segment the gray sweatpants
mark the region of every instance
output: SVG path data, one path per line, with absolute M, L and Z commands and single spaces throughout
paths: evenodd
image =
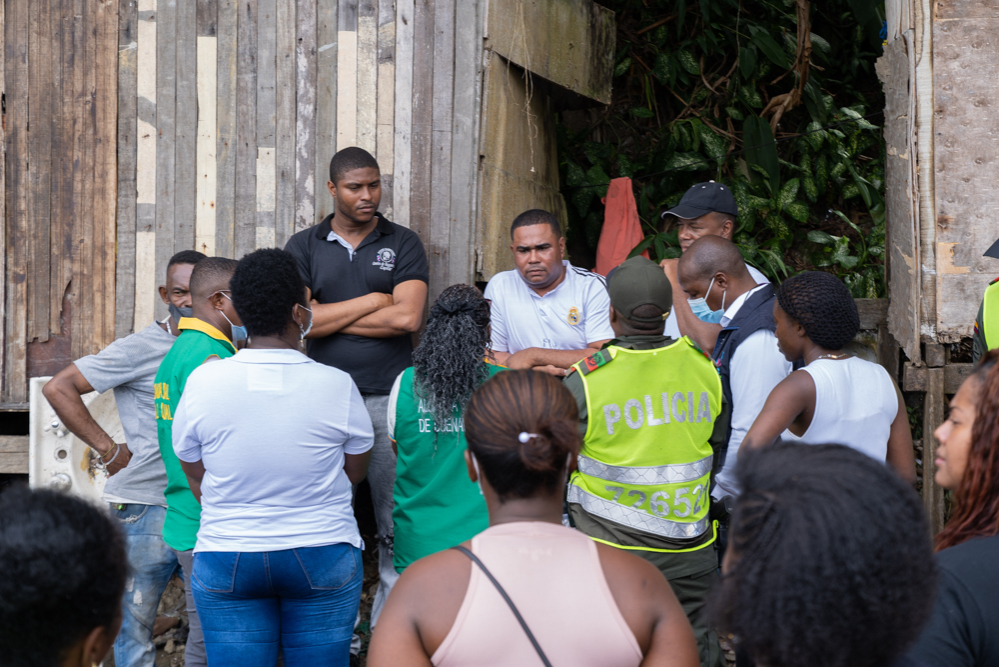
M 394 567 L 393 560 L 393 494 L 395 478 L 396 456 L 392 450 L 387 427 L 388 395 L 361 394 L 373 425 L 374 441 L 367 476 L 370 487 L 377 529 L 379 577 L 379 585 L 373 600 L 370 625 L 373 629 L 389 594 L 399 576 Z

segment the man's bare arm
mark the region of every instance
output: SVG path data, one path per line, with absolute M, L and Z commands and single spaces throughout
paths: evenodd
M 50 380 L 43 388 L 43 394 L 67 429 L 102 456 L 111 453 L 114 460 L 108 467 L 108 476 L 113 475 L 128 465 L 131 455 L 125 443 L 119 443 L 120 451 L 112 455 L 115 443 L 94 419 L 82 401 L 82 395 L 94 391 L 93 388 L 74 364 L 70 364 Z
M 695 342 L 701 349 L 709 354 L 713 352 L 718 335 L 722 328 L 719 324 L 708 323 L 702 321 L 694 315 L 686 299 L 686 295 L 679 283 L 677 272 L 677 259 L 667 259 L 660 263 L 670 281 L 673 294 L 673 310 L 676 314 L 678 327 L 681 333 Z
M 375 312 L 392 305 L 392 295 L 378 292 L 373 292 L 363 296 L 341 302 L 321 304 L 315 301 L 310 302 L 313 310 L 313 326 L 307 338 L 311 339 L 324 337 L 336 333 L 353 324 L 358 320 Z
M 393 302 L 391 306 L 376 311 L 359 319 L 340 331 L 344 333 L 373 338 L 385 338 L 401 336 L 417 332 L 421 326 L 427 298 L 427 284 L 421 280 L 414 279 L 402 283 L 396 286 L 391 297 Z
M 504 365 L 512 369 L 530 369 L 540 366 L 553 366 L 557 368 L 567 369 L 576 363 L 600 350 L 610 339 L 588 343 L 588 347 L 580 350 L 556 350 L 540 348 L 527 348 L 511 355 L 506 359 Z
M 345 454 L 345 460 L 344 469 L 347 476 L 352 485 L 359 484 L 366 476 L 368 470 L 371 454 L 370 450 L 362 454 Z M 395 441 L 392 441 L 393 451 L 395 451 Z

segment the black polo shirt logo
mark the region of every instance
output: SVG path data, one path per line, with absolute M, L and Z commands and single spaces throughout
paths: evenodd
M 391 248 L 386 247 L 379 250 L 376 255 L 375 260 L 372 264 L 380 267 L 381 270 L 392 271 L 395 267 L 396 255 L 395 251 Z

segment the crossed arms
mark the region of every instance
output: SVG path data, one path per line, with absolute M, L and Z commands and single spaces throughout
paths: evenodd
M 396 285 L 392 294 L 374 292 L 345 301 L 321 304 L 312 299 L 313 327 L 307 338 L 320 338 L 336 333 L 343 333 L 374 338 L 388 338 L 406 335 L 418 331 L 421 325 L 427 296 L 427 284 L 421 280 L 413 279 Z

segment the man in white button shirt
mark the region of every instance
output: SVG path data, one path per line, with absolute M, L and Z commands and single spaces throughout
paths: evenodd
M 604 277 L 573 266 L 564 258 L 565 244 L 557 218 L 549 212 L 533 209 L 519 215 L 511 225 L 511 250 L 514 255 L 516 269 L 496 274 L 488 284 L 484 295 L 491 303 L 491 346 L 497 363 L 516 369 L 536 368 L 558 375 L 565 375 L 565 369 L 597 351 L 614 336 L 609 320 L 610 302 Z
M 723 391 L 732 409 L 727 452 L 716 461 L 716 485 L 711 494 L 716 498 L 739 495 L 734 479 L 734 470 L 740 444 L 761 410 L 772 389 L 791 372 L 792 367 L 778 348 L 773 317 L 774 290 L 771 284 L 758 285 L 748 270 L 738 249 L 732 242 L 716 236 L 705 236 L 692 243 L 679 261 L 678 274 L 681 285 L 695 311 L 703 313 L 709 312 L 719 319 L 720 329 L 712 354 L 722 379 Z M 674 307 L 681 299 L 674 299 Z
M 713 181 L 696 184 L 688 189 L 678 205 L 662 214 L 663 219 L 671 216 L 676 219 L 680 249 L 684 253 L 699 238 L 709 235 L 717 236 L 731 241 L 735 230 L 738 211 L 735 199 L 729 188 Z M 679 299 L 666 322 L 665 335 L 675 338 L 685 335 L 689 337 L 705 350 L 712 350 L 720 328 L 716 322 L 704 322 L 695 317 L 686 305 L 685 300 Z M 681 290 L 676 273 L 677 259 L 668 259 L 660 262 L 669 278 L 675 294 L 679 294 Z M 770 282 L 757 268 L 744 264 L 757 285 Z

